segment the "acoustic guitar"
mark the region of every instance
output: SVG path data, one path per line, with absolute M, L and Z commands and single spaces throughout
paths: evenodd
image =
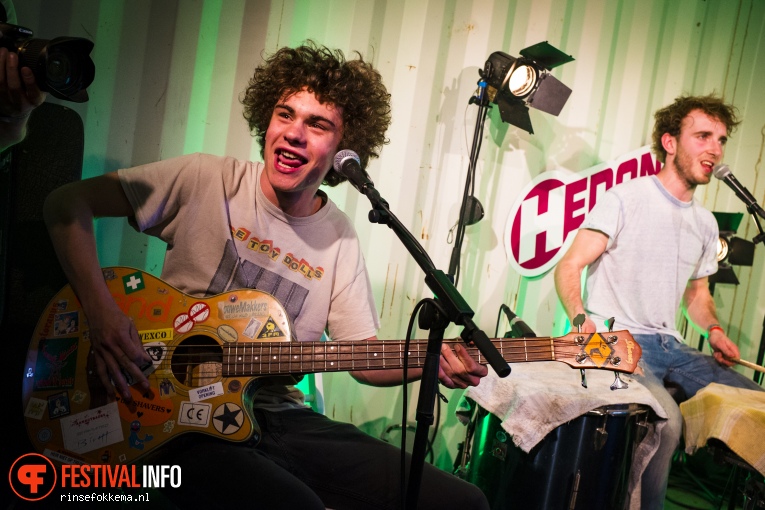
M 202 299 L 187 295 L 146 272 L 124 267 L 103 268 L 104 278 L 117 304 L 134 322 L 143 346 L 154 362 L 146 371 L 152 389 L 145 395 L 132 388 L 133 404 L 127 405 L 119 397 L 110 403 L 94 370 L 86 317 L 70 285 L 63 288 L 51 301 L 37 324 L 28 352 L 24 376 L 22 401 L 27 430 L 35 449 L 60 463 L 129 464 L 179 435 L 195 431 L 242 443 L 260 432 L 251 410 L 253 399 L 273 376 L 327 372 L 400 368 L 404 365 L 404 340 L 305 342 L 294 341 L 291 322 L 281 304 L 272 295 L 256 290 L 237 290 Z M 497 339 L 492 341 L 507 362 L 560 361 L 576 368 L 590 368 L 632 373 L 642 352 L 627 331 L 598 334 L 571 334 L 558 338 Z M 412 339 L 409 350 L 409 367 L 423 367 L 428 341 Z M 477 348 L 468 349 L 481 363 L 485 362 Z

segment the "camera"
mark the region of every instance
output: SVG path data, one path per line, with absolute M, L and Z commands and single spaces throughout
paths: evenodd
M 60 37 L 50 40 L 33 38 L 33 30 L 20 26 L 0 22 L 0 46 L 18 54 L 19 58 L 19 68 L 28 67 L 32 70 L 39 88 L 60 99 L 81 103 L 88 100 L 87 88 L 94 80 L 95 66 L 89 55 L 94 45 L 92 41 L 83 38 L 69 37 Z

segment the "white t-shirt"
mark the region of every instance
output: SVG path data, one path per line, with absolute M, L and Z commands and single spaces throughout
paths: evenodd
M 689 280 L 709 276 L 717 271 L 716 248 L 718 229 L 714 216 L 694 199 L 683 203 L 668 192 L 655 175 L 632 180 L 614 187 L 601 197 L 580 227 L 601 231 L 609 237 L 607 248 L 600 258 L 588 268 L 584 295 L 585 311 L 600 328 L 606 329 L 602 322 L 611 317 L 615 318 L 615 329 L 627 329 L 633 334 L 665 333 L 683 340 L 676 328 L 676 313 Z

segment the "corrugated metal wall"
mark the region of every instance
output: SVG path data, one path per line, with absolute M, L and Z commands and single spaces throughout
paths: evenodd
M 451 248 L 449 232 L 457 219 L 477 110 L 468 104 L 487 56 L 496 49 L 515 55 L 526 46 L 545 40 L 577 59 L 554 70 L 554 75 L 574 90 L 559 118 L 531 111 L 534 136 L 501 122 L 495 108 L 486 126 L 477 174 L 476 195 L 486 209 L 486 218 L 467 230 L 460 288 L 475 311 L 477 324 L 493 334 L 499 305 L 506 303 L 543 336 L 563 333 L 565 321 L 549 274 L 528 279 L 511 270 L 503 242 L 508 215 L 522 188 L 542 172 L 554 170 L 578 172 L 649 144 L 653 112 L 682 93 L 718 92 L 739 107 L 745 121 L 731 139 L 725 159 L 741 181 L 765 204 L 765 179 L 759 176 L 765 144 L 765 3 L 761 0 L 478 0 L 394 0 L 256 1 L 234 0 L 16 0 L 18 21 L 42 38 L 70 35 L 93 39 L 97 73 L 88 104 L 70 105 L 84 118 L 86 134 L 85 176 L 196 151 L 259 159 L 259 149 L 247 132 L 238 99 L 262 54 L 309 39 L 346 51 L 359 50 L 377 65 L 393 97 L 393 124 L 382 157 L 369 166 L 370 174 L 395 213 L 421 241 L 439 268 L 447 270 Z M 414 303 L 430 294 L 417 267 L 389 229 L 367 223 L 368 202 L 347 185 L 329 194 L 355 220 L 369 267 L 382 324 L 380 338 L 402 338 Z M 765 247 L 758 247 L 753 268 L 737 268 L 740 286 L 719 285 L 716 293 L 721 319 L 747 359 L 755 359 L 765 316 Z M 360 424 L 374 434 L 399 421 L 401 390 L 368 388 L 346 384 L 347 374 L 324 377 L 328 414 Z M 133 265 L 159 273 L 164 246 L 136 234 L 121 221 L 100 221 L 98 235 L 103 265 Z M 696 192 L 707 208 L 718 211 L 743 212 L 744 207 L 727 187 L 716 181 Z M 446 437 L 437 441 L 437 462 L 449 467 L 462 429 L 453 418 L 457 392 L 444 412 Z M 757 232 L 754 223 L 745 218 L 738 235 L 750 240 Z

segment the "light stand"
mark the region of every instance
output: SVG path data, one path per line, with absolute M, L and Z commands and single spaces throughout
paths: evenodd
M 533 130 L 529 114 L 529 106 L 555 116 L 559 114 L 571 93 L 570 89 L 550 74 L 550 70 L 575 59 L 546 43 L 542 42 L 520 50 L 521 57 L 517 58 L 500 51 L 493 52 L 486 61 L 483 69 L 479 71 L 478 93 L 470 99 L 470 104 L 477 104 L 479 108 L 472 143 L 468 171 L 448 273 L 456 284 L 459 278 L 460 259 L 466 226 L 474 224 L 482 218 L 483 212 L 480 204 L 472 195 L 486 116 L 493 102 L 498 105 L 502 121 L 517 126 L 533 135 Z
M 465 231 L 466 226 L 476 223 L 484 215 L 480 210 L 480 217 L 476 217 L 475 211 L 476 207 L 470 207 L 474 202 L 469 201 L 474 189 L 476 167 L 481 145 L 486 117 L 491 107 L 489 103 L 485 82 L 481 80 L 478 84 L 478 94 L 470 99 L 470 103 L 478 104 L 479 108 L 475 126 L 466 182 L 460 210 L 458 223 L 453 250 L 451 255 L 448 274 L 453 276 L 455 285 L 459 278 L 459 265 Z

